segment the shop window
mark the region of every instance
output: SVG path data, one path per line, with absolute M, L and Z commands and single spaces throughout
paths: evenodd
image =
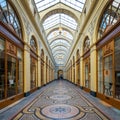
M 85 80 L 84 78 L 85 82 L 84 80 L 84 85 L 86 88 L 90 88 L 90 58 L 89 57 L 84 60 L 84 64 L 85 74 L 84 73 Z
M 102 66 L 103 62 L 103 52 L 101 48 L 98 52 L 98 91 L 99 93 L 103 93 L 103 64 Z
M 0 100 L 5 99 L 11 97 L 20 93 L 23 93 L 23 52 L 12 43 L 6 40 L 6 42 L 4 39 L 0 38 Z
M 31 89 L 37 88 L 36 87 L 36 83 L 37 85 L 36 80 L 36 67 L 37 69 L 36 65 L 37 63 L 35 59 L 31 57 Z
M 110 55 L 104 58 L 104 62 L 103 67 L 104 65 L 104 71 L 103 69 L 104 73 L 104 93 L 105 95 L 112 96 L 113 94 L 113 66 L 112 61 L 113 63 L 112 55 Z
M 30 41 L 30 45 L 33 51 L 36 52 L 37 52 L 37 47 L 35 39 L 32 37 Z
M 17 17 L 15 12 L 9 3 L 8 0 L 1 0 L 0 3 L 0 21 L 1 21 L 7 24 L 10 28 L 12 30 L 15 32 L 16 32 L 17 35 L 21 38 L 22 38 L 21 25 L 20 27 L 19 19 Z
M 117 37 L 115 40 L 115 97 L 119 99 L 120 99 L 120 37 Z
M 17 87 L 16 78 L 16 68 L 17 62 L 15 58 L 9 55 L 7 57 L 7 97 L 12 97 L 10 96 L 16 95 L 16 85 Z
M 18 66 L 18 82 L 17 80 L 18 84 L 18 88 L 17 89 L 18 93 L 22 93 L 23 91 L 23 54 L 22 49 L 21 51 L 18 47 L 17 52 Z
M 0 101 L 2 98 L 3 100 L 5 96 L 4 91 L 5 93 L 5 86 L 4 88 L 5 84 L 5 42 L 2 37 L 1 39 L 0 37 Z
M 41 85 L 44 85 L 44 52 L 45 51 L 41 50 Z
M 114 71 L 113 67 L 114 69 L 113 64 L 113 57 L 114 51 L 113 53 L 114 49 L 114 42 L 112 41 L 110 42 L 105 45 L 100 49 L 99 48 L 98 55 L 98 92 L 107 96 L 109 96 L 113 97 L 114 95 L 113 96 L 114 90 L 114 81 L 113 81 L 114 79 L 113 74 L 114 76 L 114 72 L 113 69 Z

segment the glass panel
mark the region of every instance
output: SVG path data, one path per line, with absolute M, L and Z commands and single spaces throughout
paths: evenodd
M 112 55 L 105 57 L 104 60 L 104 94 L 109 96 L 113 96 L 112 91 L 113 93 L 113 83 L 112 78 L 113 80 L 113 76 L 112 73 L 113 75 L 112 71 L 113 73 L 112 59 Z
M 90 59 L 88 58 L 86 58 L 85 63 L 85 67 L 84 65 L 85 71 L 85 86 L 86 88 L 90 88 Z
M 16 66 L 17 62 L 16 64 L 16 59 L 11 56 L 8 55 L 7 58 L 7 97 L 12 97 L 10 96 L 16 95 Z
M 61 54 L 66 54 L 66 52 L 64 51 L 57 51 L 54 53 L 53 54 L 54 57 L 57 53 L 58 54 L 63 53 Z
M 88 81 L 89 83 L 89 73 L 88 68 L 89 70 L 88 65 L 87 63 L 85 66 L 85 86 L 87 89 L 89 85 Z
M 104 33 L 106 33 L 111 27 L 112 26 L 120 19 L 120 1 L 118 0 L 113 0 L 113 2 L 110 2 L 110 4 L 106 9 L 101 19 L 100 27 L 99 30 L 98 35 L 98 39 L 102 37 Z
M 99 93 L 103 93 L 103 52 L 101 48 L 98 52 L 98 91 Z
M 19 48 L 17 51 L 18 65 L 18 88 L 17 89 L 18 93 L 22 93 L 23 91 L 23 53 Z
M 119 37 L 115 39 L 115 97 L 118 99 L 120 99 L 120 37 Z
M 49 7 L 50 7 L 60 2 L 72 8 L 81 12 L 82 12 L 82 10 L 84 6 L 86 0 L 35 0 L 35 2 L 39 12 L 48 8 Z
M 36 60 L 33 58 L 31 58 L 31 89 L 35 88 L 36 86 Z
M 67 48 L 68 50 L 71 45 L 65 40 L 59 39 L 57 40 L 56 40 L 50 44 L 50 46 L 52 49 L 57 46 L 63 46 Z
M 22 37 L 22 33 L 19 20 L 16 15 L 14 11 L 11 6 L 7 0 L 0 0 L 0 21 L 1 21 L 8 24 L 11 29 L 15 31 L 17 35 L 21 38 Z
M 61 46 L 58 46 L 52 49 L 52 53 L 53 53 L 58 50 L 63 50 L 67 52 L 69 50 L 65 47 Z
M 43 26 L 45 30 L 50 28 L 53 27 L 58 24 L 61 25 L 62 24 L 74 30 L 76 30 L 77 26 L 77 22 L 71 17 L 65 14 L 61 13 L 57 14 L 55 14 L 49 17 L 44 21 Z
M 5 95 L 4 92 L 5 94 L 5 42 L 1 37 L 0 39 L 0 100 L 4 99 Z

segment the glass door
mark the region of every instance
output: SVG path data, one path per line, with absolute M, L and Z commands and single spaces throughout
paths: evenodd
M 108 96 L 113 96 L 113 79 L 112 81 L 113 77 L 113 62 L 112 55 L 108 55 L 110 56 L 106 56 L 104 59 L 104 66 L 103 64 L 104 70 L 104 77 L 103 75 L 104 79 L 104 84 L 103 82 L 104 90 L 104 94 Z
M 9 55 L 7 57 L 7 97 L 12 97 L 10 96 L 16 95 L 16 91 L 17 85 L 16 81 L 17 73 L 16 75 L 17 71 L 17 60 L 13 57 Z

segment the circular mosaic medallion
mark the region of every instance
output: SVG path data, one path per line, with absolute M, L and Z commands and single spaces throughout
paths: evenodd
M 59 119 L 57 118 L 61 119 L 70 118 L 75 116 L 79 114 L 79 112 L 80 112 L 78 108 L 70 105 L 60 104 L 58 105 L 51 105 L 46 107 L 41 110 L 43 111 L 41 111 L 44 116 L 54 119 Z
M 50 97 L 52 99 L 62 101 L 63 100 L 67 100 L 71 98 L 71 96 L 65 95 L 54 95 Z

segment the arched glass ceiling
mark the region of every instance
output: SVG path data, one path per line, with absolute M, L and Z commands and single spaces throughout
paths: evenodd
M 70 47 L 71 46 L 70 43 L 65 40 L 61 39 L 58 39 L 56 40 L 50 44 L 50 46 L 51 48 L 55 46 L 59 45 L 63 46 L 62 45 Z
M 52 49 L 52 53 L 54 53 L 56 50 L 61 49 L 67 52 L 68 50 L 69 49 L 64 46 L 57 46 Z
M 60 35 L 67 38 L 71 40 L 73 40 L 73 37 L 68 31 L 64 30 L 63 29 L 60 33 L 59 29 L 58 29 L 54 31 L 49 34 L 47 38 L 48 40 L 49 42 L 49 40 L 59 36 Z
M 82 11 L 86 0 L 34 0 L 39 13 L 41 14 L 45 11 L 46 12 L 48 11 L 42 19 L 41 17 L 41 21 L 42 21 L 46 36 L 47 36 L 47 41 L 50 47 L 54 58 L 57 65 L 65 63 L 66 58 L 69 50 L 70 50 L 71 46 L 74 41 L 74 36 L 77 30 L 78 25 L 77 21 L 76 17 L 77 18 L 75 14 L 70 11 L 69 11 L 71 7 L 73 9 L 71 10 L 76 10 L 80 12 L 80 15 Z M 51 6 L 57 5 L 58 10 L 57 8 L 55 12 L 54 10 L 49 12 L 48 8 L 53 7 Z M 67 12 L 66 12 L 62 10 L 64 8 L 59 8 L 59 5 L 64 5 L 68 6 L 65 8 Z M 61 11 L 58 11 L 59 10 Z M 48 14 L 49 13 L 51 14 Z
M 74 30 L 76 30 L 77 26 L 77 22 L 75 21 L 76 20 L 71 17 L 65 14 L 61 13 L 56 13 L 58 14 L 55 14 L 49 17 L 43 22 L 43 26 L 45 30 L 46 30 L 60 24 L 60 25 L 64 25 Z
M 64 51 L 56 51 L 53 55 L 53 57 L 57 55 L 58 54 L 63 53 L 61 54 L 66 54 L 66 52 Z
M 36 5 L 38 9 L 38 12 L 42 11 L 48 8 L 49 7 L 51 7 L 56 4 L 61 2 L 62 3 L 80 12 L 82 12 L 82 10 L 84 6 L 86 0 L 35 0 Z

